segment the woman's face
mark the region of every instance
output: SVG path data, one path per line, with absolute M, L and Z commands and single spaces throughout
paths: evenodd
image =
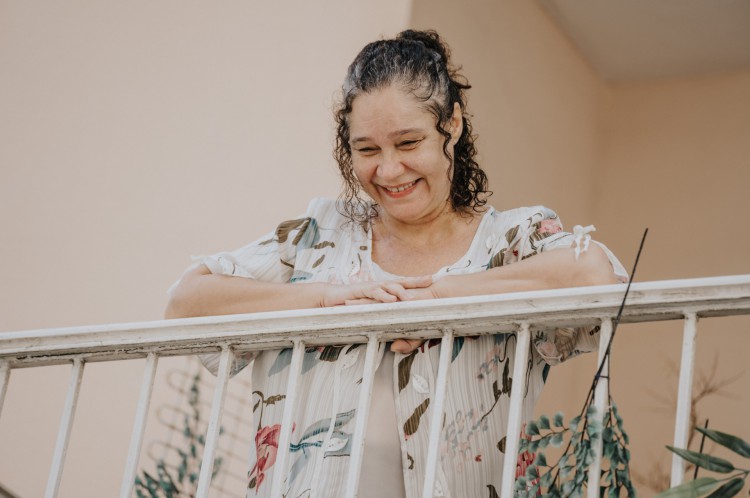
M 357 96 L 353 102 L 349 125 L 353 169 L 363 189 L 381 208 L 381 216 L 405 223 L 414 224 L 432 220 L 444 212 L 450 196 L 451 179 L 448 175 L 450 161 L 443 152 L 444 137 L 436 130 L 434 115 L 422 107 L 412 95 L 394 86 L 390 86 L 383 89 Z M 450 154 L 461 133 L 462 119 L 460 108 L 457 104 L 446 129 L 452 136 L 447 148 Z

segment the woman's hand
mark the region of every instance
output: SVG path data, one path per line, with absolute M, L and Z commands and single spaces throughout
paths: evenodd
M 327 307 L 343 305 L 350 305 L 384 303 L 390 303 L 400 301 L 408 301 L 418 298 L 413 289 L 425 289 L 432 285 L 432 276 L 421 276 L 381 282 L 363 282 L 346 285 L 329 285 L 324 293 L 322 306 Z
M 434 298 L 431 288 L 433 284 L 431 275 L 430 276 L 413 277 L 383 282 L 365 282 L 348 285 L 332 285 L 327 291 L 323 302 L 323 306 L 371 304 Z M 419 347 L 424 341 L 420 339 L 413 340 L 403 339 L 396 339 L 391 346 L 391 351 L 407 354 Z

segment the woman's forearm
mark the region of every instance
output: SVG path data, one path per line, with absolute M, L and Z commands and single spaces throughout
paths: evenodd
M 371 282 L 366 281 L 347 284 L 313 283 L 282 283 L 266 282 L 250 278 L 212 274 L 206 266 L 200 265 L 186 273 L 171 294 L 164 318 L 179 318 L 300 309 L 378 302 L 393 302 L 415 299 L 411 293 L 425 289 L 433 284 L 431 277 L 409 277 L 391 281 Z
M 613 284 L 618 282 L 611 264 L 603 250 L 594 244 L 576 259 L 574 249 L 568 248 L 554 249 L 512 264 L 476 273 L 454 276 L 447 276 L 435 282 L 432 290 L 435 297 L 454 297 L 528 291 L 581 286 Z
M 180 282 L 171 294 L 165 314 L 165 318 L 179 318 L 233 314 L 311 308 L 323 306 L 324 290 L 325 284 L 304 284 L 294 285 L 282 283 L 265 282 L 254 279 L 213 274 L 205 267 L 201 265 L 185 274 Z

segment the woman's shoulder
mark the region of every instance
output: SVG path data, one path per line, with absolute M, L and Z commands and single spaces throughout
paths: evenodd
M 320 224 L 324 224 L 330 226 L 337 226 L 341 228 L 351 225 L 352 226 L 357 225 L 345 214 L 347 211 L 344 205 L 344 201 L 335 199 L 320 197 L 312 199 L 309 203 L 306 212 L 306 216 L 315 220 Z

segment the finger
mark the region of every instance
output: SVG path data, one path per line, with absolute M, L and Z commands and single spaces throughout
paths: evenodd
M 377 287 L 372 290 L 368 293 L 366 297 L 375 300 L 379 302 L 386 303 L 394 302 L 398 300 L 397 296 L 390 293 L 382 287 Z
M 413 277 L 409 277 L 396 281 L 406 289 L 413 288 L 421 288 L 430 286 L 433 282 L 432 275 L 424 275 L 426 276 Z
M 369 298 L 361 298 L 359 299 L 344 300 L 344 305 L 348 306 L 350 305 L 371 304 L 375 304 L 380 302 Z
M 414 296 L 399 283 L 397 282 L 386 282 L 383 286 L 386 291 L 392 295 L 397 296 L 398 300 L 405 301 L 414 299 Z
M 394 352 L 405 354 L 412 352 L 425 342 L 424 340 L 418 339 L 411 340 L 407 339 L 397 339 L 392 343 L 391 347 L 391 351 Z

